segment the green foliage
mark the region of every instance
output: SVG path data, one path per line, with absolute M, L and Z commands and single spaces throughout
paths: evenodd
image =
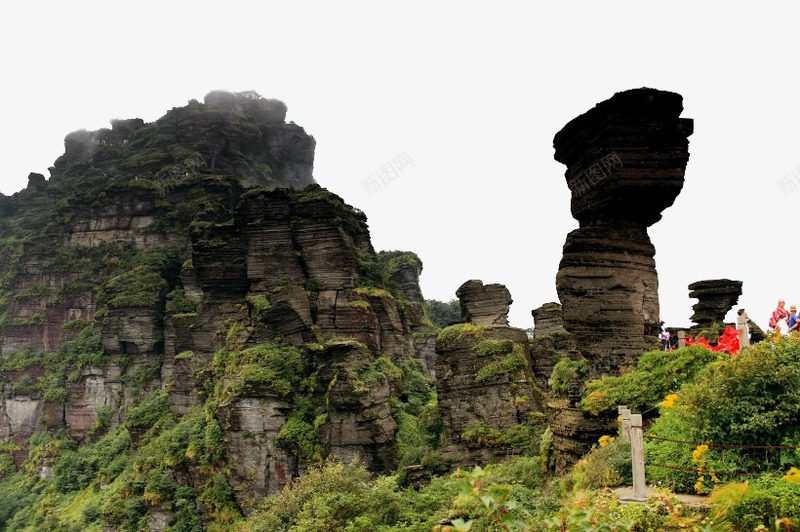
M 639 360 L 637 367 L 619 376 L 607 376 L 587 384 L 585 397 L 582 401 L 582 408 L 596 414 L 601 412 L 616 411 L 618 405 L 624 404 L 636 411 L 642 411 L 655 407 L 668 394 L 675 392 L 684 384 L 693 381 L 699 372 L 718 359 L 729 355 L 712 352 L 702 346 L 691 346 L 668 352 L 656 350 L 645 353 Z
M 141 265 L 110 279 L 105 287 L 110 297 L 108 305 L 111 309 L 129 307 L 157 308 L 166 294 L 167 282 L 160 274 L 143 265 Z
M 163 309 L 170 284 L 178 277 L 183 259 L 181 251 L 169 246 L 153 246 L 144 249 L 131 258 L 126 265 L 130 268 L 110 278 L 105 285 L 105 290 L 109 308 L 139 307 Z
M 28 349 L 23 350 L 10 353 L 0 359 L 0 371 L 21 371 L 31 367 L 44 364 L 47 358 L 44 353 L 35 353 Z
M 348 302 L 346 306 L 352 308 L 357 308 L 365 310 L 371 310 L 371 304 L 367 301 L 362 300 L 358 300 L 354 301 Z
M 256 313 L 261 313 L 265 312 L 271 308 L 271 304 L 269 300 L 265 294 L 249 294 L 245 297 L 247 301 Z
M 780 478 L 773 478 L 764 476 L 749 482 L 735 499 L 729 502 L 719 520 L 733 525 L 736 530 L 757 530 L 760 526 L 767 530 L 782 521 L 787 531 L 800 525 L 800 482 L 792 481 Z M 715 509 L 720 506 L 719 493 L 714 493 L 711 500 L 715 502 Z
M 197 309 L 198 304 L 197 300 L 187 295 L 182 287 L 177 287 L 166 296 L 166 315 L 174 315 L 195 313 Z
M 465 430 L 460 436 L 462 441 L 469 447 L 481 448 L 484 447 L 500 447 L 508 445 L 508 440 L 504 432 L 480 423 L 475 423 L 467 426 Z
M 110 425 L 111 419 L 116 411 L 116 409 L 109 405 L 105 405 L 96 410 L 96 414 L 97 418 L 95 426 L 95 431 L 99 430 L 103 430 L 107 429 Z
M 478 326 L 470 323 L 461 323 L 453 325 L 447 327 L 440 332 L 437 338 L 437 348 L 444 350 L 451 350 L 462 345 L 462 342 L 476 342 L 486 336 L 488 329 L 482 326 Z
M 427 316 L 430 320 L 437 328 L 442 329 L 461 320 L 460 300 L 454 299 L 446 303 L 441 301 L 430 299 L 432 300 L 425 300 L 424 309 Z
M 475 343 L 475 351 L 478 356 L 485 357 L 490 356 L 497 357 L 511 353 L 514 347 L 514 343 L 510 340 L 482 339 Z
M 586 362 L 582 360 L 574 360 L 564 357 L 559 360 L 553 368 L 548 384 L 550 388 L 550 392 L 553 397 L 568 397 L 572 384 L 583 380 L 588 370 L 588 366 Z
M 595 445 L 590 452 L 579 460 L 568 473 L 555 481 L 553 487 L 555 491 L 563 497 L 567 497 L 580 491 L 628 485 L 632 482 L 631 449 L 630 442 L 623 441 L 616 439 L 603 446 Z
M 35 284 L 29 286 L 25 289 L 15 294 L 14 298 L 18 300 L 24 300 L 40 298 L 50 293 L 51 288 L 49 284 L 43 283 Z
M 53 478 L 55 488 L 62 493 L 81 490 L 94 483 L 98 486 L 101 480 L 107 483 L 113 481 L 122 471 L 122 464 L 117 461 L 120 457 L 124 458 L 130 446 L 130 438 L 128 432 L 125 428 L 121 427 L 103 436 L 96 444 L 75 450 L 65 450 L 61 454 L 53 467 Z
M 457 493 L 457 488 L 451 480 L 437 479 L 417 492 L 399 487 L 397 477 L 380 477 L 370 481 L 370 475 L 359 463 L 348 466 L 329 460 L 321 468 L 313 468 L 279 496 L 270 496 L 260 511 L 235 528 L 235 532 L 316 532 L 322 530 L 340 530 L 350 532 L 429 532 L 439 519 L 445 515 L 447 505 Z
M 317 428 L 316 420 L 322 414 L 321 409 L 315 408 L 312 398 L 301 395 L 295 396 L 293 412 L 287 422 L 278 434 L 277 439 L 279 444 L 284 448 L 306 459 L 321 458 L 322 446 L 317 437 Z
M 410 266 L 421 269 L 421 261 L 413 252 L 390 251 L 392 252 L 382 251 L 376 255 L 368 252 L 358 251 L 359 275 L 358 287 L 354 292 L 372 297 L 390 297 L 396 301 L 401 311 L 408 302 L 406 297 L 395 279 L 395 275 L 403 268 Z
M 493 428 L 481 423 L 474 423 L 467 426 L 465 430 L 460 436 L 462 441 L 469 447 L 477 448 L 494 447 L 509 447 L 517 452 L 530 452 L 532 446 L 534 434 L 534 429 L 527 425 L 516 425 L 502 430 Z
M 300 382 L 303 376 L 302 356 L 298 348 L 288 343 L 264 343 L 244 350 L 234 350 L 222 349 L 217 352 L 214 359 L 215 370 L 222 376 L 226 376 L 229 381 L 222 393 L 223 398 L 227 400 L 240 391 L 243 385 L 267 385 L 282 395 L 287 396 L 293 391 Z
M 482 367 L 477 373 L 475 377 L 475 382 L 479 383 L 500 375 L 507 375 L 514 376 L 524 371 L 528 368 L 527 362 L 521 345 L 515 344 L 510 352 L 506 354 L 499 360 L 494 361 Z M 481 345 L 480 341 L 477 345 Z
M 493 522 L 494 527 L 508 531 L 522 531 L 527 529 L 526 522 L 527 514 L 518 503 L 510 498 L 512 486 L 488 481 L 491 470 L 494 466 L 489 464 L 486 469 L 476 466 L 471 472 L 458 470 L 453 476 L 459 489 L 459 496 L 456 500 L 457 507 L 478 508 Z M 452 519 L 454 531 L 467 532 L 472 528 L 472 521 L 459 518 Z
M 65 386 L 64 371 L 55 371 L 49 373 L 43 380 L 44 389 L 43 398 L 45 401 L 55 403 L 62 403 L 66 402 L 68 395 Z
M 240 512 L 234 498 L 232 489 L 225 476 L 221 474 L 215 474 L 210 483 L 202 492 L 198 498 L 198 502 L 208 509 L 211 515 L 217 522 L 217 526 L 226 524 L 230 524 L 240 516 Z
M 108 359 L 102 344 L 102 334 L 101 329 L 85 322 L 76 321 L 74 322 L 69 322 L 65 327 L 74 329 L 82 325 L 82 328 L 74 339 L 62 341 L 58 350 L 58 357 L 60 361 L 68 365 L 80 368 L 87 366 L 99 367 L 107 363 Z
M 648 432 L 664 438 L 687 441 L 745 445 L 800 445 L 800 341 L 789 337 L 774 342 L 762 342 L 740 352 L 738 356 L 724 357 L 712 363 L 697 374 L 694 380 L 677 390 L 677 400 L 672 407 L 663 406 L 661 416 Z M 711 447 L 704 455 L 705 470 L 736 472 L 782 471 L 789 466 L 800 465 L 800 457 L 795 450 L 723 449 Z M 691 468 L 698 467 L 692 460 L 694 447 L 677 443 L 648 439 L 646 443 L 647 462 Z M 698 479 L 696 474 L 667 471 L 653 466 L 648 473 L 653 480 L 663 482 L 677 489 L 691 490 Z M 704 489 L 708 489 L 712 476 L 706 473 Z M 725 480 L 724 475 L 717 474 L 720 480 Z
M 29 393 L 33 391 L 37 391 L 40 389 L 40 385 L 34 379 L 30 374 L 23 374 L 19 379 L 12 383 L 12 387 L 15 392 L 22 393 Z
M 144 397 L 138 405 L 129 409 L 125 416 L 125 427 L 131 430 L 151 429 L 156 423 L 169 415 L 169 409 L 168 394 L 163 391 L 156 391 Z

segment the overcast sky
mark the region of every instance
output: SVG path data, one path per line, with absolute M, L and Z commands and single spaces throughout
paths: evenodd
M 43 173 L 63 151 L 63 138 L 70 130 L 107 128 L 110 119 L 139 117 L 148 122 L 215 89 L 255 91 L 288 104 L 288 117 L 316 138 L 315 180 L 367 214 L 375 248 L 413 250 L 423 259 L 422 289 L 426 298 L 451 300 L 457 287 L 469 278 L 507 285 L 513 297 L 511 325 L 532 327 L 531 309 L 556 298 L 555 278 L 565 237 L 578 224 L 571 216 L 563 166 L 553 159 L 552 137 L 568 121 L 619 91 L 646 86 L 683 94 L 684 116 L 695 120 L 684 190 L 649 233 L 656 248 L 662 318 L 671 326 L 689 325 L 692 311 L 687 285 L 701 279 L 730 278 L 745 282 L 740 304 L 763 327 L 779 296 L 800 305 L 800 284 L 797 273 L 800 176 L 793 190 L 785 178 L 800 170 L 799 4 L 784 2 L 736 3 L 640 2 L 523 2 L 239 2 L 4 2 L 0 8 L 3 113 L 0 191 L 9 195 L 25 187 L 29 171 Z M 404 156 L 397 178 L 375 190 L 366 186 L 373 174 Z

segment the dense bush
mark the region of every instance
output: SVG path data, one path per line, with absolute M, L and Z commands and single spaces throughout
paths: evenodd
M 701 371 L 693 381 L 683 386 L 672 400 L 664 403 L 661 416 L 648 433 L 676 440 L 724 444 L 761 446 L 800 445 L 800 340 L 789 337 L 774 342 L 762 342 L 744 350 L 737 356 L 719 359 Z M 705 471 L 749 472 L 778 471 L 800 463 L 800 456 L 794 449 L 774 450 L 737 448 L 721 449 L 712 446 L 701 453 Z M 697 469 L 698 458 L 692 445 L 649 439 L 646 447 L 649 462 Z M 681 489 L 692 489 L 699 476 L 652 467 L 647 469 L 650 477 Z M 710 490 L 714 476 L 700 473 L 705 478 L 695 487 L 701 491 Z M 716 475 L 721 480 L 725 480 L 724 475 Z
M 237 526 L 236 532 L 317 532 L 321 530 L 357 532 L 430 532 L 440 520 L 454 519 L 473 520 L 473 532 L 499 530 L 485 507 L 475 500 L 458 499 L 464 483 L 452 476 L 437 477 L 418 491 L 400 487 L 397 476 L 370 478 L 369 473 L 359 465 L 344 466 L 340 463 L 329 461 L 323 467 L 313 469 L 278 496 L 269 497 L 262 509 Z M 543 479 L 537 458 L 519 458 L 480 473 L 480 481 L 487 488 L 496 485 L 503 485 L 507 500 L 520 505 L 532 516 L 531 523 L 541 523 L 544 515 L 553 512 L 557 507 L 556 501 L 542 492 Z
M 667 394 L 677 391 L 682 385 L 693 380 L 702 369 L 720 358 L 729 355 L 713 352 L 701 346 L 692 346 L 667 352 L 655 350 L 642 355 L 636 368 L 631 368 L 628 372 L 618 376 L 607 376 L 587 384 L 582 406 L 586 410 L 595 414 L 608 411 L 616 412 L 618 405 L 626 405 L 634 411 L 642 411 L 655 407 Z
M 582 360 L 574 360 L 565 357 L 560 359 L 554 366 L 548 383 L 551 395 L 555 397 L 566 397 L 569 395 L 572 385 L 582 381 L 588 369 L 587 363 Z
M 769 529 L 782 522 L 780 529 L 790 530 L 800 525 L 800 482 L 780 478 L 762 477 L 746 483 L 737 483 L 721 488 L 713 493 L 710 500 L 716 505 L 713 514 L 719 521 L 731 523 L 737 530 L 756 530 L 762 527 Z

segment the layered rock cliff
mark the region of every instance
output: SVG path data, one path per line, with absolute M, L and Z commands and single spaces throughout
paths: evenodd
M 357 459 L 375 471 L 391 471 L 397 466 L 397 412 L 413 394 L 419 404 L 429 392 L 423 374 L 432 377 L 435 332 L 425 317 L 418 282 L 422 264 L 413 253 L 373 251 L 364 214 L 312 182 L 314 140 L 297 125 L 285 123 L 285 104 L 250 93 L 216 93 L 171 111 L 151 125 L 138 120 L 113 120 L 111 129 L 70 133 L 48 179 L 32 173 L 27 189 L 1 201 L 0 246 L 6 258 L 0 265 L 0 338 L 2 393 L 0 400 L 0 440 L 6 442 L 18 467 L 45 435 L 87 444 L 123 428 L 133 450 L 155 445 L 174 430 L 199 430 L 198 440 L 158 467 L 168 485 L 191 488 L 204 519 L 226 507 L 247 513 L 268 493 L 276 493 L 311 464 L 333 455 L 347 462 Z M 179 502 L 148 500 L 146 484 L 130 487 L 120 499 L 142 501 L 153 520 L 166 523 L 179 519 Z M 105 478 L 107 482 L 131 482 L 149 468 L 139 463 Z M 128 526 L 125 516 L 112 508 L 104 515 L 108 531 Z M 232 494 L 217 506 L 202 501 L 210 489 Z M 56 454 L 41 461 L 42 475 L 57 462 Z

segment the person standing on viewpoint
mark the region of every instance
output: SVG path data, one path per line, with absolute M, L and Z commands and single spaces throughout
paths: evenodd
M 788 319 L 787 326 L 789 334 L 797 334 L 800 330 L 800 318 L 798 317 L 797 310 L 796 306 L 792 305 L 790 308 L 790 315 Z
M 777 308 L 773 312 L 769 321 L 769 327 L 774 330 L 779 332 L 781 336 L 788 334 L 788 319 L 790 315 L 788 311 L 784 308 L 785 304 L 785 300 L 779 300 Z
M 749 329 L 748 324 L 748 317 L 746 312 L 744 308 L 740 308 L 737 312 L 737 328 L 739 336 L 740 349 L 750 345 Z

